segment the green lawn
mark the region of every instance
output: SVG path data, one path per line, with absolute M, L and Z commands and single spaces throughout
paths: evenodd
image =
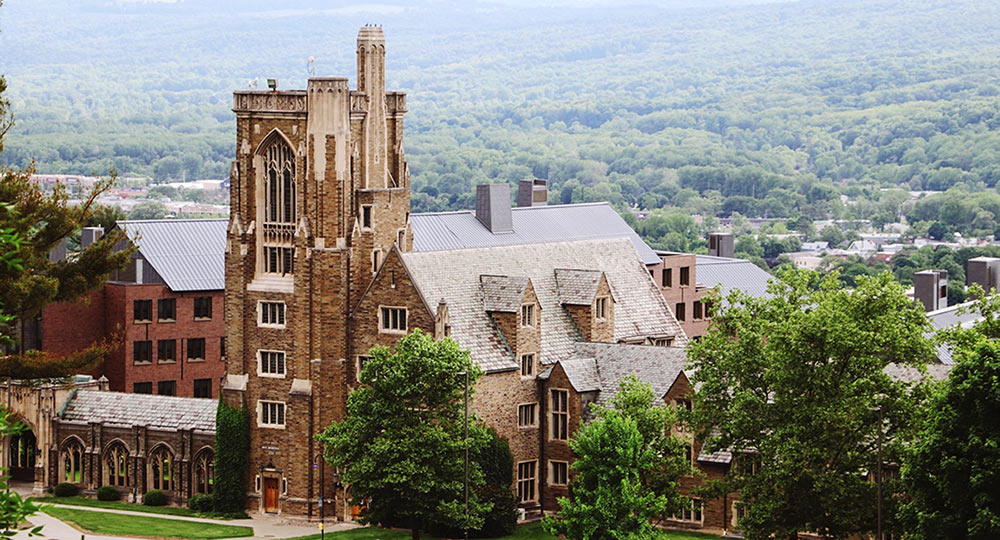
M 45 506 L 42 511 L 62 521 L 71 523 L 85 531 L 98 534 L 117 535 L 170 539 L 214 539 L 253 536 L 253 530 L 248 527 L 177 520 L 165 518 L 129 515 Z
M 154 514 L 182 516 L 189 517 L 201 517 L 224 520 L 233 519 L 230 517 L 214 514 L 202 514 L 183 507 L 162 506 L 158 507 L 127 503 L 119 501 L 103 501 L 82 496 L 62 497 L 47 496 L 32 498 L 35 502 L 87 507 L 91 507 L 142 512 Z
M 390 530 L 373 527 L 363 527 L 344 531 L 328 532 L 324 537 L 334 540 L 404 540 L 411 537 L 409 530 Z M 518 527 L 514 534 L 505 538 L 523 540 L 554 540 L 554 537 L 543 530 L 539 521 Z M 702 533 L 670 531 L 662 531 L 658 540 L 702 540 L 708 538 L 718 538 L 717 536 Z M 289 540 L 320 540 L 320 535 L 316 534 Z M 433 539 L 433 537 L 422 535 L 421 538 Z

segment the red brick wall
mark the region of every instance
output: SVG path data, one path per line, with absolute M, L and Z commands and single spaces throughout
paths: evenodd
M 57 355 L 67 355 L 86 348 L 104 339 L 106 335 L 107 313 L 104 289 L 99 289 L 78 302 L 52 303 L 42 309 L 42 350 Z M 99 376 L 102 372 L 102 367 L 98 366 L 92 374 Z

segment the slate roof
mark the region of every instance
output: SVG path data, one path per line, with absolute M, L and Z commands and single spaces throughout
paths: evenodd
M 503 276 L 485 275 L 480 277 L 483 300 L 484 311 L 515 313 L 518 312 L 528 284 L 528 278 Z
M 218 404 L 215 399 L 195 398 L 89 390 L 78 390 L 70 399 L 60 417 L 63 421 L 100 422 L 131 426 L 146 426 L 164 429 L 196 429 L 208 432 L 215 432 L 216 411 Z
M 555 275 L 559 299 L 562 304 L 577 305 L 589 305 L 593 303 L 600 283 L 601 271 L 597 270 L 577 270 L 556 268 Z
M 160 276 L 171 290 L 176 292 L 191 291 L 224 290 L 225 286 L 225 255 L 227 219 L 165 219 L 159 220 L 118 221 L 117 226 L 125 230 L 128 236 L 138 247 L 138 251 Z
M 696 255 L 696 280 L 709 289 L 721 284 L 720 291 L 721 295 L 724 299 L 731 290 L 736 289 L 755 297 L 766 297 L 770 296 L 766 289 L 771 275 L 748 260 L 704 255 Z
M 574 389 L 578 392 L 586 392 L 603 390 L 596 360 L 593 358 L 572 357 L 559 362 Z M 545 379 L 551 373 L 551 367 L 538 376 Z
M 896 379 L 908 382 L 916 382 L 924 378 L 928 378 L 934 380 L 943 380 L 947 377 L 953 365 L 943 364 L 928 364 L 926 374 L 921 374 L 919 370 L 915 367 L 896 364 L 890 364 L 884 370 L 885 373 Z
M 517 369 L 517 364 L 512 353 L 485 311 L 480 279 L 481 275 L 503 275 L 529 278 L 541 308 L 541 339 L 540 362 L 549 364 L 574 355 L 574 342 L 581 339 L 575 324 L 559 300 L 555 276 L 555 269 L 568 267 L 601 270 L 605 273 L 616 301 L 614 308 L 615 322 L 614 337 L 618 340 L 641 336 L 674 337 L 674 343 L 683 347 L 687 339 L 644 266 L 637 258 L 634 245 L 629 239 L 620 238 L 468 249 L 400 253 L 401 258 L 423 298 L 444 299 L 448 306 L 452 337 L 464 348 L 469 348 L 473 357 L 487 372 Z
M 661 261 L 655 253 L 607 202 L 512 208 L 513 233 L 493 234 L 476 218 L 474 211 L 467 211 L 411 214 L 410 219 L 414 235 L 413 250 L 417 252 L 438 251 L 511 245 L 519 245 L 596 239 L 627 238 L 632 242 L 639 257 L 645 264 L 655 264 Z
M 655 403 L 662 403 L 662 398 L 670 388 L 683 370 L 686 359 L 686 349 L 679 347 L 661 347 L 649 345 L 638 345 L 585 342 L 576 343 L 576 355 L 594 359 L 601 386 L 598 402 L 603 403 L 609 400 L 618 392 L 620 382 L 629 375 L 634 374 L 642 381 L 650 384 L 654 394 Z

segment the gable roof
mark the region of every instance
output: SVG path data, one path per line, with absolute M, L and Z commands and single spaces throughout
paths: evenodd
M 518 312 L 520 306 L 529 282 L 528 278 L 504 276 L 482 275 L 480 280 L 483 298 L 484 311 L 515 313 Z
M 661 261 L 656 254 L 607 202 L 511 208 L 513 233 L 494 234 L 476 219 L 474 212 L 469 210 L 453 212 L 427 213 L 415 213 L 410 216 L 414 239 L 412 248 L 416 252 L 421 252 L 558 242 L 596 239 L 627 238 L 631 241 L 638 256 L 646 264 L 655 264 Z
M 555 276 L 560 303 L 571 305 L 588 305 L 592 304 L 599 288 L 602 272 L 598 270 L 579 270 L 556 268 Z
M 974 300 L 925 313 L 935 332 L 955 326 L 963 328 L 970 328 L 976 323 L 983 319 Z M 950 365 L 954 364 L 951 347 L 944 344 L 937 344 L 935 348 L 938 360 L 941 364 Z M 925 337 L 932 337 L 933 333 L 928 333 Z
M 581 342 L 576 344 L 576 353 L 580 356 L 593 358 L 600 380 L 600 392 L 597 402 L 604 403 L 618 393 L 620 381 L 633 374 L 641 381 L 648 383 L 652 388 L 656 402 L 661 404 L 663 397 L 674 383 L 683 370 L 686 359 L 686 349 L 681 347 L 666 347 L 647 345 L 614 344 L 590 342 Z
M 739 290 L 751 296 L 763 298 L 770 296 L 766 289 L 771 275 L 748 260 L 704 255 L 696 255 L 696 278 L 698 282 L 710 289 L 720 284 L 720 293 L 723 300 L 733 288 Z
M 560 303 L 555 276 L 556 268 L 574 267 L 603 270 L 616 299 L 614 338 L 618 340 L 639 336 L 673 337 L 678 346 L 686 344 L 686 337 L 643 264 L 637 258 L 633 243 L 624 238 L 441 251 L 400 253 L 416 287 L 424 298 L 443 298 L 448 305 L 451 335 L 461 347 L 470 349 L 472 356 L 487 372 L 517 369 L 517 364 L 510 350 L 484 308 L 480 276 L 503 274 L 529 278 L 540 305 L 541 340 L 540 361 L 547 364 L 573 356 L 574 342 L 580 339 L 573 320 Z
M 227 219 L 165 219 L 157 220 L 117 221 L 117 227 L 123 229 L 131 241 L 137 245 L 139 253 L 153 268 L 171 290 L 175 292 L 221 290 L 225 289 L 225 255 Z
M 163 429 L 196 429 L 208 432 L 215 432 L 217 401 L 213 399 L 180 397 L 91 390 L 78 390 L 69 400 L 60 416 L 61 420 L 81 422 L 100 422 L 130 426 L 146 426 Z

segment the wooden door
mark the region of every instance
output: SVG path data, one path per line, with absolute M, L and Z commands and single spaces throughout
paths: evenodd
M 264 511 L 267 513 L 278 513 L 279 488 L 279 482 L 278 478 L 264 478 Z

